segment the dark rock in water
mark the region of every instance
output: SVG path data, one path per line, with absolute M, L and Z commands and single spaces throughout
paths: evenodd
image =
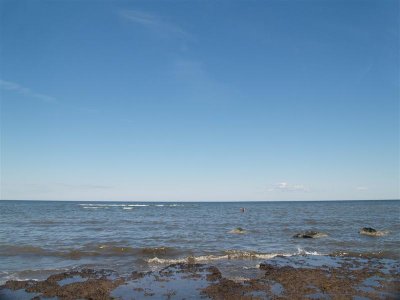
M 370 227 L 363 227 L 361 231 L 372 233 L 376 233 L 378 231 Z
M 209 268 L 208 266 L 208 271 L 211 273 L 206 276 L 207 281 L 216 281 L 222 279 L 222 275 L 218 268 L 214 267 L 215 266 L 210 266 Z
M 313 231 L 307 231 L 305 232 L 296 234 L 292 237 L 297 238 L 318 238 L 325 237 L 328 235 L 326 234 L 321 232 Z
M 234 229 L 229 232 L 230 233 L 238 234 L 242 234 L 246 233 L 246 230 L 242 229 L 244 228 L 238 227 Z
M 380 231 L 370 227 L 364 227 L 358 232 L 361 234 L 371 236 L 383 236 L 387 234 L 389 232 L 385 231 Z

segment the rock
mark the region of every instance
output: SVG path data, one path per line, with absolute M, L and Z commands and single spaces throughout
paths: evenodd
M 7 281 L 5 285 L 0 287 L 0 288 L 7 288 L 14 291 L 20 289 L 25 289 L 26 292 L 31 293 L 40 293 L 39 298 L 53 298 L 66 300 L 83 299 L 104 300 L 111 299 L 110 293 L 117 287 L 121 285 L 125 282 L 124 278 L 109 279 L 103 274 L 106 274 L 107 270 L 98 271 L 86 269 L 79 271 L 74 271 L 51 275 L 46 280 L 40 281 L 26 280 L 28 281 L 19 281 L 13 280 Z M 64 279 L 73 278 L 75 275 L 83 278 L 87 278 L 87 280 L 83 282 L 74 282 L 60 286 L 58 282 Z
M 206 276 L 207 281 L 216 281 L 222 279 L 222 275 L 218 268 L 214 267 L 215 266 L 211 266 L 206 270 L 210 272 L 211 273 Z
M 239 234 L 243 234 L 247 232 L 243 229 L 244 228 L 238 227 L 230 231 L 230 233 Z
M 371 233 L 375 233 L 378 231 L 374 229 L 375 228 L 367 227 L 363 227 L 361 231 Z
M 384 231 L 380 231 L 370 227 L 364 227 L 358 232 L 361 234 L 371 236 L 382 236 L 386 234 L 388 232 Z
M 299 233 L 296 234 L 292 237 L 297 238 L 318 238 L 325 237 L 328 235 L 326 234 L 321 232 L 313 231 L 305 231 L 307 232 Z

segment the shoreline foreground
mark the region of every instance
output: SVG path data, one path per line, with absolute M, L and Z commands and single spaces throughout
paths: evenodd
M 228 277 L 217 267 L 211 264 L 199 264 L 194 261 L 169 265 L 154 271 L 142 272 L 133 271 L 129 276 L 119 276 L 114 270 L 79 269 L 52 275 L 43 281 L 23 280 L 25 281 L 10 280 L 0 287 L 0 299 L 6 300 L 17 299 L 91 299 L 95 300 L 112 299 L 231 299 L 400 299 L 400 261 L 391 259 L 339 256 L 295 255 L 297 256 L 277 256 L 258 265 L 251 276 L 248 272 L 243 271 L 241 276 L 233 278 Z

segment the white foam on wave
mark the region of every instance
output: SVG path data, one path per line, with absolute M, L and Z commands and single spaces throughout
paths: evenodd
M 299 247 L 295 253 L 261 253 L 249 251 L 245 251 L 233 250 L 225 251 L 225 254 L 221 255 L 211 255 L 195 256 L 191 256 L 183 258 L 171 259 L 166 258 L 166 259 L 156 257 L 146 260 L 148 264 L 165 264 L 184 263 L 203 262 L 221 260 L 268 260 L 273 258 L 277 256 L 285 256 L 287 257 L 301 255 L 311 255 L 320 256 L 325 255 L 315 251 L 307 251 Z
M 91 208 L 89 207 L 98 208 L 118 207 L 146 207 L 150 206 L 163 207 L 165 206 L 170 207 L 184 206 L 185 205 L 175 204 L 131 204 L 112 204 L 88 203 L 82 203 L 77 205 L 83 206 L 83 208 Z
M 192 262 L 190 263 L 200 262 L 213 261 L 218 260 L 229 259 L 228 255 L 218 256 L 208 255 L 206 256 L 188 257 L 184 258 L 172 259 L 164 259 L 156 257 L 146 260 L 148 264 L 168 264 L 181 263 L 185 263 Z
M 251 251 L 247 251 L 229 250 L 231 251 L 226 251 L 227 254 L 224 256 L 228 256 L 228 259 L 270 259 L 280 254 L 275 253 L 260 253 Z
M 79 204 L 80 206 L 89 207 L 123 207 L 128 205 L 122 204 Z
M 0 271 L 0 285 L 2 285 L 6 283 L 6 281 L 11 280 L 21 281 L 28 280 L 38 281 L 46 279 L 46 278 L 52 274 L 56 274 L 61 272 L 65 272 L 69 269 L 65 268 L 57 268 L 53 269 L 34 269 L 24 270 L 13 272 Z
M 102 207 L 88 206 L 89 207 L 85 206 L 82 208 L 87 209 L 95 209 L 102 208 Z
M 325 254 L 322 254 L 316 251 L 308 251 L 299 247 L 297 249 L 297 253 L 293 254 L 294 255 L 310 255 L 321 256 Z
M 147 262 L 147 263 L 152 264 L 166 264 L 183 263 L 188 262 L 188 259 L 183 259 L 185 258 L 179 259 L 161 259 L 157 257 L 153 257 L 155 258 L 148 259 Z
M 124 204 L 94 204 L 95 206 L 108 207 L 124 207 L 128 205 Z
M 260 253 L 240 251 L 226 251 L 226 254 L 222 255 L 211 255 L 195 256 L 191 256 L 183 258 L 173 259 L 164 259 L 156 257 L 147 260 L 147 263 L 152 264 L 167 264 L 192 262 L 203 262 L 221 260 L 230 260 L 237 259 L 235 260 L 246 259 L 270 259 L 275 257 L 281 254 L 274 254 Z
M 132 210 L 134 208 L 132 207 L 123 207 L 124 210 Z
M 29 277 L 29 278 L 21 276 L 21 277 L 16 274 L 12 274 L 8 276 L 6 276 L 0 279 L 0 285 L 2 285 L 6 283 L 6 282 L 11 280 L 20 281 L 30 280 L 35 281 L 39 281 L 39 278 L 33 278 Z

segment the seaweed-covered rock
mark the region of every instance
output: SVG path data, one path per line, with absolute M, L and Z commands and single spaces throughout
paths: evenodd
M 242 234 L 246 233 L 246 230 L 242 229 L 244 228 L 238 227 L 230 231 L 230 233 L 238 234 Z
M 120 285 L 124 283 L 125 279 L 121 278 L 111 279 L 112 278 L 107 278 L 108 270 L 95 271 L 94 270 L 85 269 L 81 271 L 74 271 L 51 275 L 46 280 L 40 281 L 32 281 L 34 280 L 23 281 L 9 280 L 2 286 L 0 288 L 5 288 L 13 291 L 24 288 L 27 293 L 40 293 L 39 297 L 50 298 L 54 297 L 58 299 L 68 300 L 81 299 L 106 300 L 110 299 L 110 292 Z M 66 279 L 72 279 L 71 283 L 63 285 L 59 283 Z M 74 282 L 77 278 L 73 277 L 79 277 L 87 279 L 83 282 L 78 280 Z
M 365 227 L 360 231 L 371 233 L 376 233 L 377 231 L 376 229 L 369 227 Z
M 371 236 L 382 236 L 386 234 L 388 232 L 384 231 L 380 231 L 370 227 L 364 227 L 358 232 L 361 234 Z
M 313 231 L 305 231 L 307 232 L 299 233 L 296 234 L 292 237 L 297 238 L 318 238 L 325 237 L 328 235 L 326 234 L 321 232 Z

